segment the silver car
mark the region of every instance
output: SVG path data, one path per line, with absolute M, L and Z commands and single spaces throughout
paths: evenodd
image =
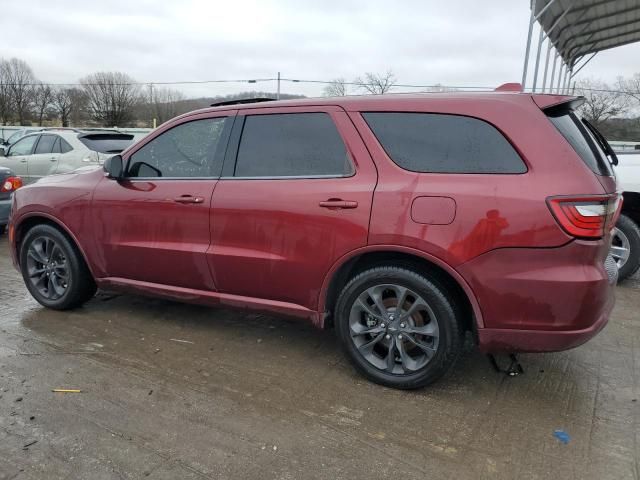
M 4 157 L 0 156 L 0 166 L 9 168 L 17 175 L 21 176 L 26 184 L 34 182 L 40 178 L 57 173 L 65 173 L 87 165 L 102 163 L 107 157 L 119 153 L 133 143 L 134 135 L 115 132 L 78 132 L 66 131 L 45 131 L 26 135 L 9 147 Z

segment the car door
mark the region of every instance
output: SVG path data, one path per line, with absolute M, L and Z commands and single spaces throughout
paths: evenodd
M 224 171 L 213 195 L 212 210 L 212 241 L 208 257 L 218 291 L 225 293 L 291 303 L 315 310 L 323 279 L 333 264 L 346 253 L 366 245 L 372 198 L 377 176 L 375 167 L 360 137 L 344 111 L 337 106 L 303 108 L 297 107 L 239 110 L 225 161 Z
M 229 112 L 212 115 L 191 116 L 163 127 L 124 158 L 126 167 L 124 179 L 117 181 L 104 177 L 95 189 L 92 210 L 101 276 L 202 290 L 213 290 L 214 286 L 205 255 L 210 243 L 210 207 L 212 194 L 218 180 L 233 118 Z
M 27 157 L 29 177 L 31 181 L 35 181 L 42 177 L 54 174 L 57 169 L 60 155 L 59 146 L 59 136 L 52 134 L 41 134 L 35 147 L 33 154 Z
M 10 168 L 15 174 L 22 177 L 25 184 L 31 183 L 28 170 L 28 158 L 32 153 L 39 135 L 28 135 L 19 140 L 11 146 L 6 153 L 6 157 L 1 158 L 0 165 Z

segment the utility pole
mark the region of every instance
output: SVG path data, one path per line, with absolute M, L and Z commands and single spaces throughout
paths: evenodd
M 281 74 L 279 71 L 277 74 L 277 94 L 276 99 L 279 100 L 280 98 L 280 88 L 281 78 Z
M 154 115 L 154 100 L 153 83 L 149 83 L 149 107 L 150 115 L 152 118 L 152 122 L 151 122 L 154 129 L 156 128 L 156 118 L 152 115 Z

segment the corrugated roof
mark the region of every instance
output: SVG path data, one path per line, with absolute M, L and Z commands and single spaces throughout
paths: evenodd
M 560 55 L 568 65 L 573 65 L 583 57 L 597 52 L 640 41 L 640 0 L 536 0 L 534 14 L 539 15 L 538 21 Z

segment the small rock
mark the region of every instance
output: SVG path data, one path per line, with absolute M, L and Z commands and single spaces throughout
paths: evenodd
M 257 343 L 261 343 L 262 341 L 262 340 L 260 337 L 258 340 L 257 338 Z
M 153 390 L 150 390 L 148 393 L 148 395 L 152 395 L 153 394 Z
M 23 399 L 23 397 L 17 397 L 15 400 L 15 402 L 21 402 Z
M 274 445 L 273 448 L 274 451 L 277 451 L 277 446 Z
M 30 420 L 32 421 L 35 420 L 35 416 L 30 416 L 29 419 Z

